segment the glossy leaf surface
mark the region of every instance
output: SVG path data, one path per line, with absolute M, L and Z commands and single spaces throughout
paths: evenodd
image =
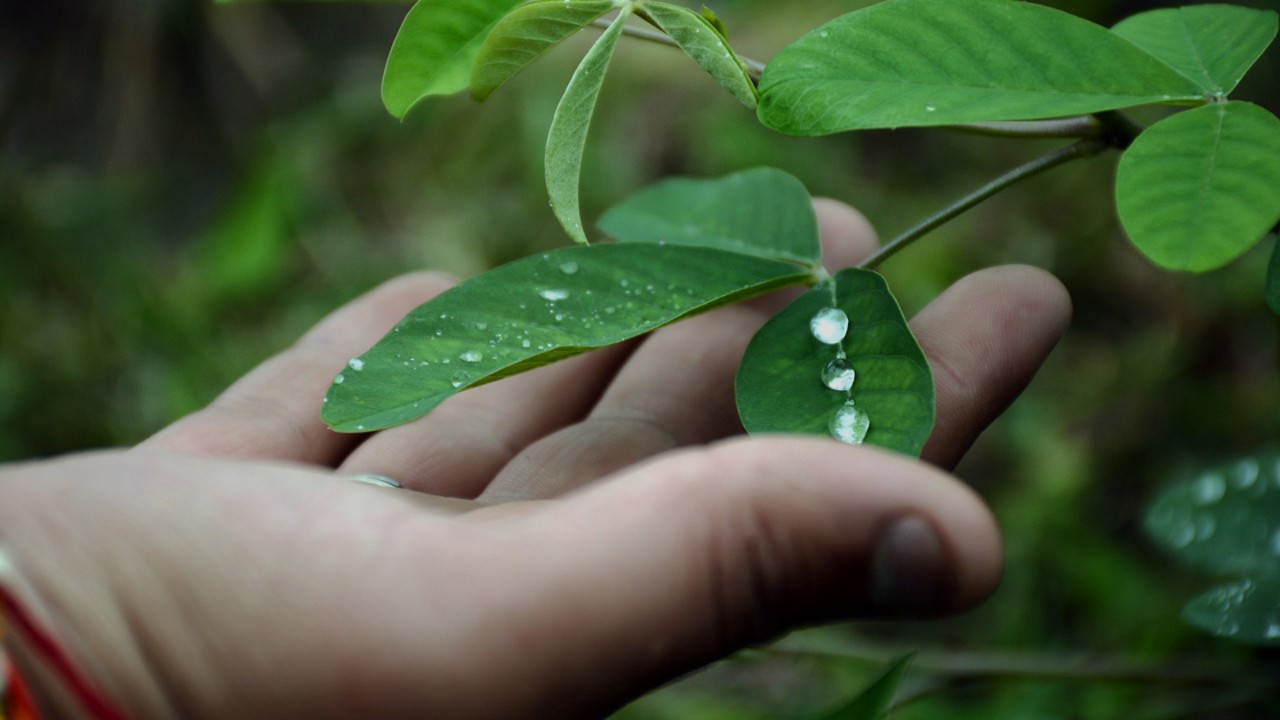
M 850 324 L 841 346 L 857 375 L 850 393 L 834 391 L 822 383 L 823 371 L 836 356 L 835 347 L 817 341 L 810 330 L 810 320 L 821 311 L 834 305 L 830 285 L 813 288 L 768 322 L 753 338 L 745 354 L 736 379 L 737 406 L 744 426 L 751 433 L 784 432 L 829 435 L 833 415 L 851 398 L 871 419 L 865 442 L 913 456 L 919 454 L 932 429 L 934 417 L 933 383 L 929 366 L 899 307 L 879 273 L 852 268 L 835 275 L 835 306 L 846 313 Z
M 1239 460 L 1235 463 L 1213 468 L 1166 488 L 1148 510 L 1145 523 L 1148 533 L 1181 560 L 1211 572 L 1224 573 L 1250 572 L 1280 564 L 1280 456 L 1272 454 Z
M 711 249 L 635 243 L 576 247 L 518 260 L 460 284 L 411 312 L 387 335 L 334 379 L 321 418 L 338 432 L 371 431 L 404 423 L 420 417 L 460 390 L 522 372 L 599 347 L 616 344 L 693 314 L 812 277 L 796 265 Z
M 1117 170 L 1116 191 L 1117 207 L 1123 226 L 1135 245 L 1154 263 L 1172 270 L 1209 271 L 1232 261 L 1257 243 L 1280 219 L 1280 120 L 1258 106 L 1236 101 L 1201 107 L 1166 118 L 1141 134 L 1124 155 Z
M 453 94 L 466 89 L 470 81 L 472 67 L 487 32 L 509 10 L 519 4 L 519 0 L 420 0 L 409 11 L 392 45 L 383 77 L 382 94 L 384 105 L 393 116 L 401 118 L 418 102 L 428 96 Z
M 641 191 L 605 213 L 597 224 L 604 233 L 622 242 L 652 242 L 709 247 L 814 265 L 821 255 L 817 224 L 809 194 L 798 179 L 782 171 L 771 168 L 757 168 L 710 180 L 680 178 L 664 181 Z
M 850 701 L 831 712 L 821 715 L 821 720 L 881 720 L 887 716 L 891 707 L 893 700 L 899 689 L 910 665 L 913 655 L 906 655 L 888 665 L 882 674 Z
M 1194 599 L 1184 608 L 1183 617 L 1192 624 L 1222 638 L 1255 645 L 1280 646 L 1280 575 L 1270 574 L 1249 578 L 1216 588 Z
M 1209 4 L 1149 11 L 1127 18 L 1116 25 L 1113 31 L 1164 62 L 1194 82 L 1208 94 L 1222 96 L 1229 94 L 1275 38 L 1277 33 L 1277 16 L 1275 12 L 1221 4 Z
M 571 238 L 582 245 L 588 242 L 581 219 L 579 193 L 581 165 L 590 124 L 608 66 L 631 10 L 631 6 L 625 6 L 610 26 L 596 41 L 576 70 L 555 112 L 548 137 L 545 156 L 546 183 L 553 212 Z
M 616 7 L 611 0 L 534 0 L 516 8 L 502 18 L 487 35 L 476 59 L 470 85 L 472 96 L 481 101 L 538 57 Z
M 1267 453 L 1214 467 L 1168 486 L 1149 508 L 1144 522 L 1149 535 L 1182 561 L 1217 575 L 1234 575 L 1243 578 L 1208 592 L 1188 602 L 1183 614 L 1188 621 L 1220 637 L 1253 644 L 1280 644 L 1280 453 Z
M 758 93 L 746 69 L 732 49 L 726 38 L 712 21 L 706 17 L 685 8 L 665 3 L 646 2 L 643 12 L 655 25 L 669 36 L 706 72 L 743 104 L 753 109 L 757 106 Z
M 1098 25 L 1042 5 L 1004 0 L 889 0 L 838 18 L 818 28 L 778 53 L 763 72 L 758 116 L 765 125 L 788 134 L 810 136 L 857 129 L 920 126 L 1058 117 L 1173 100 L 1198 100 L 1203 94 L 1199 86 L 1142 50 Z

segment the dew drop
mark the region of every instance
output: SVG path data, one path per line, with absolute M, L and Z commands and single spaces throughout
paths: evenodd
M 363 360 L 357 358 L 353 358 L 349 360 L 348 365 L 351 369 L 358 372 L 363 370 L 365 364 Z
M 837 308 L 826 308 L 817 313 L 810 321 L 810 329 L 813 335 L 819 342 L 830 345 L 840 343 L 847 335 L 849 320 L 845 312 Z
M 1193 490 L 1197 502 L 1202 505 L 1208 505 L 1216 503 L 1224 496 L 1226 489 L 1225 478 L 1218 473 L 1210 473 L 1205 475 L 1196 482 Z
M 564 300 L 569 297 L 569 291 L 562 289 L 550 289 L 539 292 L 540 297 L 552 302 Z
M 827 364 L 821 375 L 822 383 L 830 389 L 841 392 L 848 392 L 852 387 L 856 378 L 855 370 L 842 358 L 836 358 Z
M 470 350 L 459 355 L 459 359 L 465 362 L 472 363 L 477 363 L 483 360 L 484 356 L 480 351 Z
M 820 37 L 825 38 L 829 37 L 829 31 L 824 30 L 820 32 Z
M 526 339 L 522 340 L 521 345 L 522 348 L 530 348 L 532 344 L 530 340 L 526 338 Z
M 464 371 L 459 371 L 452 376 L 451 383 L 452 387 L 456 388 L 460 388 L 470 380 L 469 374 Z
M 575 261 L 568 261 L 559 265 L 559 270 L 566 275 L 575 275 L 579 270 L 579 264 Z
M 831 420 L 829 427 L 831 435 L 836 439 L 844 443 L 854 445 L 862 444 L 869 430 L 870 424 L 870 418 L 864 411 L 856 407 L 853 402 L 849 401 L 836 411 Z
M 925 111 L 928 112 L 933 113 L 931 112 L 936 112 L 937 109 L 935 105 L 931 104 L 927 104 L 925 107 Z
M 333 384 L 339 385 L 345 382 L 345 374 L 339 374 L 333 379 Z
M 477 322 L 474 327 L 478 330 L 485 330 L 488 328 L 488 324 L 485 322 Z

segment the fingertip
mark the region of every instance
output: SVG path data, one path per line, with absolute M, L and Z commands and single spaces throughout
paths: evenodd
M 861 212 L 841 201 L 819 197 L 812 200 L 823 248 L 824 265 L 830 270 L 835 271 L 851 266 L 873 253 L 878 246 L 877 232 L 869 221 Z

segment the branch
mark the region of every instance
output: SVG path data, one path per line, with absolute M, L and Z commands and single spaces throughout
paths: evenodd
M 992 181 L 953 203 L 909 229 L 885 245 L 881 249 L 857 266 L 861 268 L 874 268 L 916 240 L 1003 190 L 1035 175 L 1074 159 L 1092 156 L 1108 147 L 1109 143 L 1101 139 L 1085 139 L 1029 162 Z

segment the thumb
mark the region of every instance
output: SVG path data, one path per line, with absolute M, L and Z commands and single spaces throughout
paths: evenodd
M 988 509 L 971 490 L 937 469 L 897 455 L 812 439 L 774 437 L 732 441 L 708 448 L 666 455 L 529 517 L 535 535 L 521 576 L 541 578 L 533 595 L 523 593 L 524 639 L 571 629 L 576 643 L 532 642 L 524 647 L 548 648 L 547 656 L 528 658 L 547 679 L 576 679 L 583 687 L 561 687 L 543 699 L 574 697 L 571 715 L 599 712 L 694 668 L 796 626 L 852 617 L 927 616 L 959 611 L 988 596 L 999 579 L 1003 555 L 998 530 Z

